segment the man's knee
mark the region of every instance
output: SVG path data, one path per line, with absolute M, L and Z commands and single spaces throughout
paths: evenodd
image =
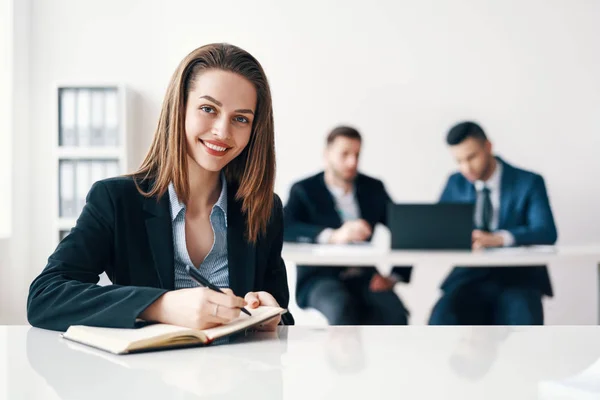
M 451 297 L 447 294 L 444 293 L 436 303 L 433 308 L 430 315 L 429 321 L 429 325 L 459 325 L 459 320 L 454 306 L 453 308 Z
M 385 324 L 390 325 L 408 325 L 408 311 L 401 302 L 399 307 L 395 308 L 393 312 L 389 314 L 388 318 L 384 319 Z
M 489 325 L 492 321 L 490 316 L 491 308 L 487 298 L 472 288 L 466 287 L 455 289 L 449 292 L 444 292 L 434 307 L 430 316 L 429 325 Z
M 496 323 L 500 325 L 543 325 L 544 317 L 543 312 L 542 295 L 540 291 L 536 289 L 522 288 L 507 288 L 500 294 L 496 312 Z
M 327 280 L 316 284 L 309 296 L 309 306 L 321 312 L 327 319 L 330 325 L 355 325 L 360 323 L 357 309 L 356 302 L 349 290 L 342 282 L 333 280 Z
M 408 325 L 408 312 L 401 300 L 393 291 L 387 291 L 385 292 L 379 292 L 369 293 L 368 300 L 371 310 L 371 317 L 366 319 L 372 324 L 379 325 Z

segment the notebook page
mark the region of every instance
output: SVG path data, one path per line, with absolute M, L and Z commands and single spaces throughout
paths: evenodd
M 228 335 L 235 332 L 239 331 L 260 323 L 277 315 L 285 313 L 287 311 L 279 307 L 261 306 L 256 309 L 248 309 L 252 316 L 249 316 L 243 313 L 240 313 L 239 317 L 227 324 L 218 327 L 207 329 L 203 331 L 209 339 L 213 339 Z

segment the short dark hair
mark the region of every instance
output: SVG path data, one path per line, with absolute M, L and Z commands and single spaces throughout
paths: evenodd
M 473 138 L 482 141 L 486 141 L 487 137 L 484 131 L 481 126 L 474 122 L 470 121 L 464 121 L 453 126 L 449 131 L 447 135 L 446 140 L 447 144 L 451 146 L 460 144 L 461 143 L 468 138 Z
M 347 126 L 338 126 L 329 133 L 327 137 L 327 145 L 329 145 L 335 141 L 339 137 L 344 137 L 349 139 L 353 139 L 357 140 L 362 141 L 362 138 L 359 132 L 354 128 Z

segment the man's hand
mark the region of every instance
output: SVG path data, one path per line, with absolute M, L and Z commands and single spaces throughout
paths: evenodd
M 494 247 L 502 247 L 504 244 L 504 240 L 502 236 L 497 234 L 486 232 L 479 230 L 474 230 L 472 233 L 472 246 L 473 250 Z
M 359 219 L 357 220 L 345 222 L 339 229 L 334 230 L 330 238 L 330 243 L 337 244 L 345 244 L 353 242 L 359 242 L 367 240 L 371 236 L 372 232 L 371 226 L 363 219 Z
M 388 291 L 392 290 L 394 286 L 397 282 L 395 278 L 387 277 L 387 278 L 375 273 L 372 277 L 369 286 L 370 291 L 375 292 L 379 292 Z

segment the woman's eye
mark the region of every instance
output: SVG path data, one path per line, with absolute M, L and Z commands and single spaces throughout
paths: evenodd
M 233 119 L 237 122 L 244 123 L 248 123 L 249 121 L 246 117 L 240 116 L 238 116 Z
M 214 108 L 213 108 L 209 106 L 201 106 L 200 109 L 201 110 L 207 113 L 213 113 L 215 112 Z

